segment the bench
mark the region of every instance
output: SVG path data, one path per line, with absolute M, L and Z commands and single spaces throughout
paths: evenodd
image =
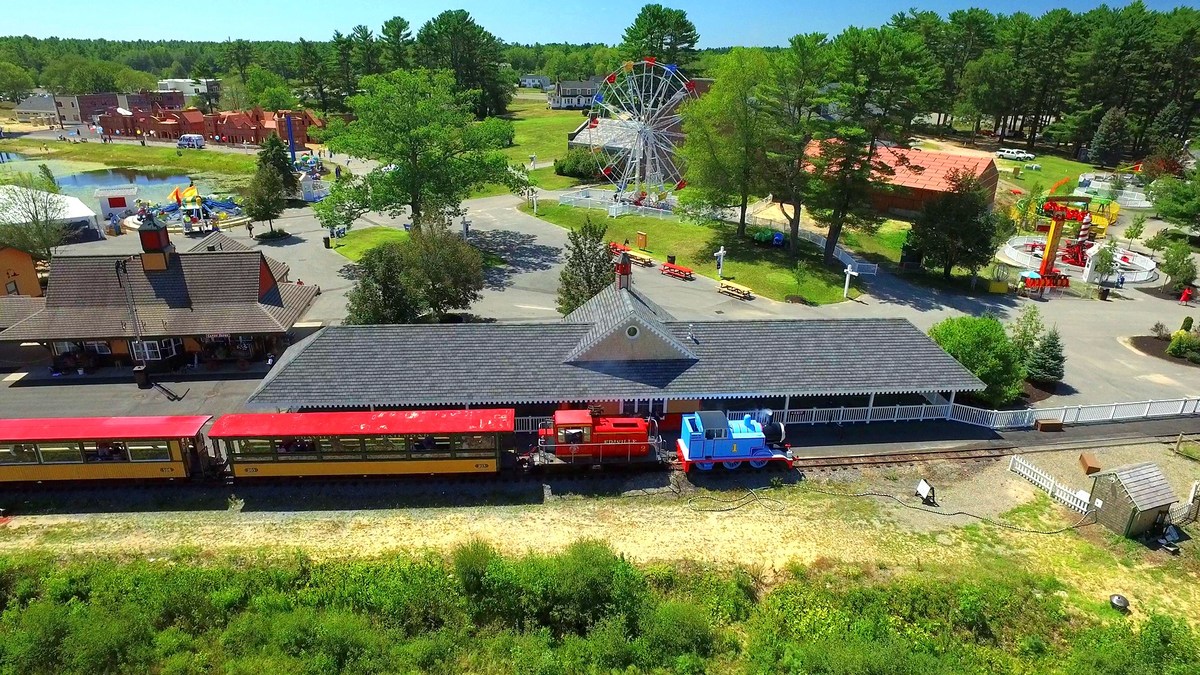
M 721 280 L 718 291 L 725 294 L 745 300 L 749 300 L 753 299 L 753 291 L 747 287 L 732 282 Z
M 1063 422 L 1057 419 L 1051 419 L 1044 418 L 1040 419 L 1036 419 L 1034 425 L 1036 431 L 1043 432 L 1059 432 L 1063 431 Z
M 631 251 L 627 251 L 627 254 L 631 262 L 647 267 L 653 267 L 655 264 L 653 260 L 647 255 Z
M 690 268 L 666 262 L 660 266 L 660 273 L 666 275 L 685 280 L 692 280 L 694 276 L 693 270 Z
M 628 252 L 630 249 L 630 247 L 616 242 L 610 242 L 609 247 L 613 255 L 618 255 L 623 252 Z

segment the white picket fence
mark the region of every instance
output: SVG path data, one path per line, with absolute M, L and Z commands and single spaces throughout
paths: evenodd
M 1087 513 L 1089 509 L 1089 501 L 1067 486 L 1058 482 L 1052 475 L 1040 469 L 1019 456 L 1013 456 L 1010 460 L 1009 470 L 1025 478 L 1044 491 L 1057 501 L 1081 513 Z
M 1187 500 L 1171 507 L 1169 511 L 1170 522 L 1177 525 L 1183 525 L 1194 521 L 1200 518 L 1200 481 L 1193 482 L 1193 484 Z

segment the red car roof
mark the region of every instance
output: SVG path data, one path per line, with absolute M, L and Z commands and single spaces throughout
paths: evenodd
M 197 435 L 202 427 L 210 420 L 211 416 L 161 416 L 155 417 L 38 418 L 16 419 L 0 419 L 0 442 L 67 441 L 80 441 L 98 439 L 162 439 L 191 437 Z
M 515 430 L 515 409 L 479 409 L 475 410 L 458 410 L 308 413 L 254 414 L 232 414 L 219 417 L 208 435 L 214 438 L 272 438 L 298 436 L 348 436 L 510 432 Z

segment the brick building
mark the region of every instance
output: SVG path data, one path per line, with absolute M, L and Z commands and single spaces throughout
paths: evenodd
M 158 110 L 181 110 L 184 105 L 184 97 L 182 93 L 174 91 L 144 91 L 133 93 L 107 93 L 55 96 L 54 100 L 59 123 L 65 125 L 90 124 L 112 109 L 121 108 L 128 111 L 139 110 L 149 111 Z
M 287 141 L 287 117 L 292 119 L 292 135 L 298 148 L 309 143 L 308 131 L 311 126 L 323 127 L 323 122 L 310 112 L 283 110 L 268 113 L 259 108 L 248 111 L 224 111 L 206 115 L 197 109 L 169 110 L 156 107 L 152 109 L 130 109 L 111 107 L 99 116 L 99 123 L 106 133 L 123 136 L 145 136 L 150 138 L 177 139 L 186 134 L 200 134 L 212 142 L 260 144 L 270 135 L 276 134 Z

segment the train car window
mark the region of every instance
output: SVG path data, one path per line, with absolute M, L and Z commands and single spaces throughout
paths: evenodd
M 130 461 L 126 443 L 116 441 L 97 441 L 82 443 L 84 462 L 109 462 Z
M 366 453 L 370 459 L 397 459 L 396 455 L 408 453 L 408 438 L 401 436 L 381 436 L 377 437 L 367 437 L 363 439 Z
M 81 463 L 83 459 L 79 443 L 42 443 L 38 445 L 38 450 L 42 463 Z
M 272 440 L 268 439 L 242 439 L 234 442 L 235 454 L 244 455 L 258 455 L 262 456 L 273 457 L 275 453 L 274 444 Z
M 0 444 L 0 465 L 5 464 L 38 464 L 38 459 L 36 451 L 36 446 L 32 444 L 21 444 Z
M 591 427 L 575 427 L 573 428 L 560 428 L 558 431 L 558 442 L 561 444 L 571 444 L 588 443 L 591 439 Z
M 496 437 L 492 434 L 466 434 L 458 436 L 458 448 L 465 450 L 496 450 Z
M 322 454 L 334 455 L 335 457 L 347 455 L 353 455 L 356 459 L 361 457 L 363 450 L 362 439 L 358 437 L 336 437 L 332 438 L 324 438 L 320 439 L 320 449 Z
M 132 461 L 169 461 L 171 458 L 168 442 L 164 440 L 141 440 L 126 443 L 129 457 Z
M 718 439 L 722 439 L 726 437 L 726 429 L 705 429 L 705 438 L 709 440 Z

